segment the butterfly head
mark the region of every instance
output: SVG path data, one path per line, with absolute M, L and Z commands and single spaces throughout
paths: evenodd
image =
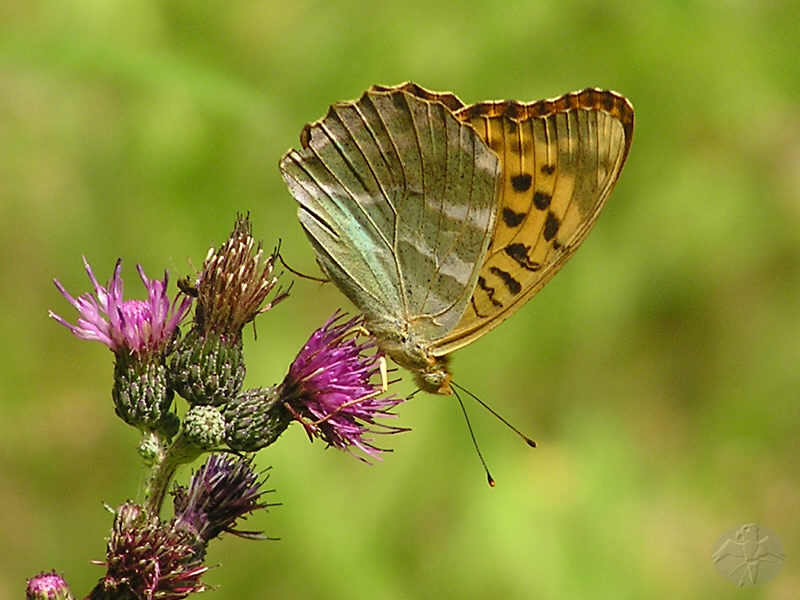
M 428 366 L 415 372 L 415 381 L 421 390 L 431 393 L 445 395 L 452 395 L 451 383 L 452 375 L 448 369 L 446 357 L 428 357 Z
M 367 315 L 365 324 L 368 331 L 375 337 L 382 352 L 390 356 L 396 363 L 412 372 L 418 388 L 432 394 L 452 395 L 451 382 L 452 375 L 448 368 L 448 356 L 432 356 L 425 334 L 417 331 L 421 318 L 413 324 L 406 320 L 392 319 L 381 316 Z

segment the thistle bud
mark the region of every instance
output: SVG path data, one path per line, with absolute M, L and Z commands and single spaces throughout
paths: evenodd
M 276 252 L 264 258 L 261 245 L 253 239 L 248 217 L 239 217 L 228 239 L 218 251 L 210 250 L 196 285 L 191 288 L 196 296 L 196 307 L 192 329 L 181 341 L 171 364 L 176 391 L 191 404 L 220 406 L 232 400 L 239 393 L 245 374 L 245 368 L 242 356 L 242 329 L 249 322 L 285 298 L 288 294 L 278 289 L 270 302 L 264 302 L 277 283 L 278 277 L 273 275 Z
M 188 410 L 182 423 L 182 430 L 186 440 L 199 449 L 207 451 L 220 447 L 225 435 L 226 425 L 224 417 L 216 408 L 209 406 L 194 406 Z

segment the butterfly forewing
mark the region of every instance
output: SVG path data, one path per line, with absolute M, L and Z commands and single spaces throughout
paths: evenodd
M 490 247 L 484 259 L 471 302 L 457 327 L 432 348 L 432 355 L 445 355 L 482 335 L 509 316 L 548 282 L 588 234 L 620 173 L 630 145 L 633 126 L 633 110 L 626 99 L 612 92 L 585 90 L 550 101 L 522 104 L 514 102 L 489 102 L 466 106 L 455 114 L 473 127 L 500 159 L 502 178 L 498 199 L 498 215 Z
M 357 101 L 333 105 L 324 119 L 308 126 L 301 137 L 303 149 L 290 151 L 281 161 L 280 170 L 299 206 L 299 219 L 328 275 L 365 315 L 374 334 L 395 330 L 411 331 L 425 345 L 445 336 L 460 320 L 470 300 L 481 264 L 490 242 L 497 208 L 495 198 L 499 177 L 499 161 L 468 124 L 459 121 L 442 102 L 421 98 L 398 89 L 368 91 Z

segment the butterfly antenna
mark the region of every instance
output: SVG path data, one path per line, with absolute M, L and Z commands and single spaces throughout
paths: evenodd
M 523 433 L 506 419 L 488 405 L 474 394 L 465 388 L 451 381 L 451 386 L 467 394 L 475 400 L 496 418 L 504 424 L 526 442 L 530 447 L 535 448 L 537 443 L 532 439 Z
M 481 452 L 465 407 L 457 391 L 454 390 L 454 394 L 457 399 L 465 419 L 472 442 L 475 449 L 486 474 L 488 483 L 490 487 L 495 487 L 495 481 L 491 475 L 485 460 Z M 459 388 L 465 391 L 463 388 Z
M 322 283 L 326 283 L 330 281 L 325 278 L 320 278 L 308 275 L 298 271 L 289 266 L 283 258 L 280 252 L 279 246 L 276 250 L 276 255 L 281 264 L 290 272 L 295 275 L 304 279 L 315 281 Z

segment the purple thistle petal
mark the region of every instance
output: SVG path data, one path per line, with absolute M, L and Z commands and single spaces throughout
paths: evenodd
M 175 527 L 188 531 L 206 543 L 225 532 L 251 539 L 266 539 L 258 532 L 244 531 L 233 528 L 239 519 L 260 509 L 266 508 L 270 505 L 262 501 L 262 496 L 273 490 L 262 490 L 266 477 L 262 481 L 252 467 L 252 457 L 229 456 L 214 454 L 198 470 L 194 475 L 188 490 L 179 488 L 176 492 L 174 500 L 175 516 Z
M 371 433 L 395 433 L 407 429 L 376 422 L 376 418 L 397 416 L 389 411 L 404 400 L 393 395 L 381 397 L 382 389 L 370 382 L 379 373 L 381 354 L 366 354 L 377 347 L 372 339 L 360 344 L 358 340 L 363 319 L 358 317 L 342 322 L 343 314 L 336 312 L 321 328 L 314 332 L 291 366 L 282 386 L 282 395 L 285 403 L 305 427 L 310 436 L 320 437 L 330 445 L 342 449 L 356 448 L 376 459 L 383 450 L 372 444 Z
M 77 338 L 101 342 L 115 352 L 124 351 L 132 352 L 155 351 L 164 347 L 191 304 L 191 297 L 184 297 L 179 304 L 177 298 L 171 305 L 167 293 L 168 276 L 165 272 L 164 280 L 148 280 L 141 266 L 137 265 L 138 272 L 148 293 L 148 300 L 123 300 L 124 285 L 121 275 L 121 259 L 117 260 L 113 275 L 106 287 L 99 284 L 90 266 L 84 257 L 85 269 L 95 291 L 74 298 L 58 280 L 53 280 L 57 288 L 79 313 L 77 324 L 73 325 L 60 316 L 49 310 L 49 316 L 69 329 Z
M 43 572 L 27 581 L 26 600 L 72 600 L 73 597 L 66 582 L 62 576 L 58 575 L 55 571 Z
M 166 600 L 180 600 L 193 593 L 205 591 L 206 587 L 200 578 L 208 569 L 202 562 L 202 554 L 195 546 L 193 537 L 186 532 L 162 523 L 155 517 L 148 517 L 140 506 L 127 502 L 118 509 L 107 548 L 106 559 L 103 563 L 107 568 L 106 574 L 98 583 L 87 598 L 91 600 L 107 600 L 121 598 L 144 598 Z

